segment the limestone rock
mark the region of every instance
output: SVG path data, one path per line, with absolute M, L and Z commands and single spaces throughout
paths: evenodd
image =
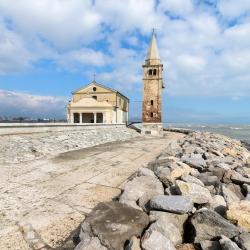
M 181 181 L 177 180 L 176 183 L 177 187 L 179 188 L 180 194 L 188 196 L 192 199 L 193 203 L 202 204 L 209 202 L 212 198 L 210 192 L 206 188 L 194 183 L 188 183 Z
M 193 204 L 192 199 L 186 196 L 182 196 L 174 195 L 170 196 L 162 195 L 157 195 L 150 200 L 150 206 L 151 210 L 160 210 L 167 211 L 180 214 L 191 212 L 193 208 Z
M 214 186 L 218 186 L 220 182 L 217 176 L 213 176 L 212 173 L 208 172 L 204 173 L 201 173 L 198 177 L 204 184 L 205 186 L 209 186 L 213 185 Z
M 244 199 L 244 195 L 242 194 L 241 187 L 238 185 L 231 183 L 229 184 L 227 184 L 226 187 L 236 195 L 240 200 Z
M 170 178 L 170 174 L 171 172 L 169 168 L 163 167 L 159 167 L 155 170 L 154 174 L 155 172 L 155 174 L 164 185 L 167 186 L 167 187 L 172 185 L 174 181 L 174 180 Z
M 184 225 L 188 218 L 188 214 L 178 214 L 166 212 L 158 211 L 150 211 L 150 217 L 149 215 L 150 221 L 151 222 L 152 222 L 156 221 L 160 219 L 167 221 L 170 223 L 174 224 L 178 229 L 181 233 L 182 237 L 184 234 Z
M 201 248 L 203 250 L 221 250 L 220 243 L 218 241 L 214 241 L 204 240 L 206 241 L 202 241 L 200 242 Z
M 75 250 L 108 250 L 107 248 L 102 245 L 101 244 L 100 240 L 96 237 L 90 239 L 89 240 L 80 242 L 74 249 Z
M 224 198 L 222 197 L 224 196 L 219 195 L 215 195 L 215 197 L 214 195 L 208 205 L 209 208 L 211 208 L 221 215 L 224 216 L 227 208 L 227 205 Z
M 184 175 L 187 175 L 192 172 L 192 170 L 187 164 L 177 161 L 176 162 L 172 162 L 168 164 L 168 167 L 165 167 L 161 166 L 155 169 L 155 174 L 165 186 L 173 185 L 176 182 L 174 181 Z
M 139 207 L 143 209 L 143 211 L 148 212 L 150 210 L 149 203 L 150 199 L 156 195 L 154 191 L 152 191 L 154 190 L 150 191 L 142 195 L 139 199 L 137 203 L 138 203 Z
M 243 191 L 246 197 L 247 194 L 250 194 L 250 185 L 244 184 L 242 186 Z
M 224 148 L 222 151 L 223 154 L 225 155 L 229 155 L 235 158 L 237 157 L 238 153 L 236 152 L 237 151 L 231 148 Z
M 195 246 L 192 244 L 181 244 L 177 246 L 176 245 L 176 250 L 196 250 Z
M 159 232 L 157 231 L 147 230 L 144 234 L 141 241 L 142 248 L 145 250 L 174 250 L 176 249 L 173 244 L 168 238 L 164 236 Z
M 141 250 L 140 243 L 140 239 L 136 238 L 138 237 L 133 236 L 130 240 L 127 246 L 125 246 L 124 250 Z
M 211 240 L 215 238 L 219 237 L 222 235 L 224 235 L 230 238 L 237 236 L 240 232 L 240 229 L 230 223 L 225 219 L 214 211 L 206 209 L 202 209 L 197 211 L 196 211 L 194 215 L 191 219 L 191 223 L 193 226 L 195 230 L 195 242 L 199 243 L 205 240 Z
M 240 200 L 239 197 L 233 192 L 224 185 L 222 185 L 222 194 L 228 206 L 229 205 L 232 203 L 241 201 Z
M 149 228 L 150 230 L 159 232 L 164 236 L 167 238 L 175 245 L 182 243 L 182 237 L 181 233 L 176 225 L 172 223 L 165 217 L 161 217 L 155 222 L 151 224 Z
M 215 177 L 216 175 L 220 182 L 222 180 L 224 175 L 226 171 L 227 170 L 222 169 L 224 168 L 217 167 L 215 167 L 212 169 L 211 170 L 212 173 Z
M 202 181 L 195 177 L 190 175 L 185 175 L 181 177 L 181 181 L 182 180 L 189 183 L 194 183 L 204 187 L 204 185 Z
M 120 202 L 134 207 L 135 208 L 140 209 L 140 208 L 136 203 L 138 200 L 140 198 L 145 194 L 149 192 L 151 193 L 158 194 L 163 194 L 164 190 L 162 184 L 156 177 L 146 176 L 139 176 L 141 177 L 137 177 L 125 184 L 123 193 L 122 194 L 119 199 Z
M 148 176 L 155 177 L 155 175 L 153 171 L 148 168 L 142 167 L 139 169 L 138 168 L 137 175 L 138 176 Z
M 235 236 L 235 241 L 242 250 L 249 250 L 250 248 L 250 234 L 246 232 L 243 232 L 243 233 L 236 237 Z
M 246 184 L 250 185 L 250 178 L 243 177 L 242 175 L 234 171 L 232 175 L 231 174 L 231 179 L 234 183 L 239 184 Z
M 191 156 L 184 155 L 181 159 L 184 163 L 188 164 L 189 166 L 195 168 L 200 171 L 201 171 L 208 167 L 207 166 L 205 161 L 200 154 L 194 155 L 194 154 Z
M 250 232 L 250 201 L 246 201 L 244 200 L 242 201 L 233 203 L 229 205 L 228 210 L 226 214 L 228 219 L 237 222 L 237 224 L 245 229 L 249 232 Z
M 222 236 L 221 237 L 220 241 L 221 249 L 224 250 L 241 250 L 237 245 L 235 242 L 231 241 L 228 237 Z
M 96 237 L 98 237 L 102 245 L 106 246 L 108 249 L 117 250 L 123 249 L 124 243 L 129 240 L 134 236 L 140 236 L 144 229 L 147 225 L 149 221 L 148 217 L 145 213 L 140 211 L 121 203 L 111 201 L 113 202 L 103 202 L 98 204 L 92 211 L 84 222 L 81 229 L 83 232 L 81 239 L 88 238 L 89 233 L 93 234 Z M 88 230 L 91 229 L 91 232 Z
M 250 157 L 248 158 L 249 160 L 248 167 L 243 167 L 242 169 L 244 173 L 244 176 L 247 176 L 247 178 L 250 178 Z

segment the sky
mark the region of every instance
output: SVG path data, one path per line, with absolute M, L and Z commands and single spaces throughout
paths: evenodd
M 250 124 L 250 0 L 109 0 L 0 0 L 0 116 L 26 116 L 36 118 L 66 118 L 66 106 L 71 97 L 71 92 L 91 82 L 95 73 L 97 82 L 116 89 L 130 98 L 130 117 L 140 117 L 143 85 L 142 65 L 146 56 L 153 27 L 154 28 L 162 62 L 164 67 L 163 118 L 165 122 L 206 123 L 221 124 L 225 123 Z

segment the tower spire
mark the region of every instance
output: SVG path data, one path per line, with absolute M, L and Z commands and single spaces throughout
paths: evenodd
M 151 37 L 150 47 L 149 48 L 146 60 L 160 60 L 159 50 L 158 49 L 155 36 L 155 32 L 154 29 L 153 29 Z

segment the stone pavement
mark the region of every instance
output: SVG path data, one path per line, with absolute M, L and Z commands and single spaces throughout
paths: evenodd
M 178 140 L 183 135 L 175 133 L 166 133 L 165 138 L 140 137 L 120 142 L 112 142 L 89 148 L 63 153 L 53 158 L 36 160 L 24 163 L 4 165 L 0 165 L 0 249 L 22 250 L 35 249 L 67 249 L 61 247 L 65 241 L 84 219 L 86 214 L 98 203 L 102 201 L 108 201 L 120 194 L 122 185 L 130 175 L 132 175 L 138 168 L 152 160 L 171 142 Z

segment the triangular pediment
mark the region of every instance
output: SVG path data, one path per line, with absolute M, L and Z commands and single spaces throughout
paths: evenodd
M 111 92 L 115 93 L 118 92 L 114 90 L 98 83 L 94 81 L 92 82 L 86 86 L 80 88 L 73 92 L 73 94 L 83 94 L 94 93 L 94 92 L 98 93 L 102 92 L 106 92 L 110 93 Z M 94 89 L 95 87 L 95 91 Z

